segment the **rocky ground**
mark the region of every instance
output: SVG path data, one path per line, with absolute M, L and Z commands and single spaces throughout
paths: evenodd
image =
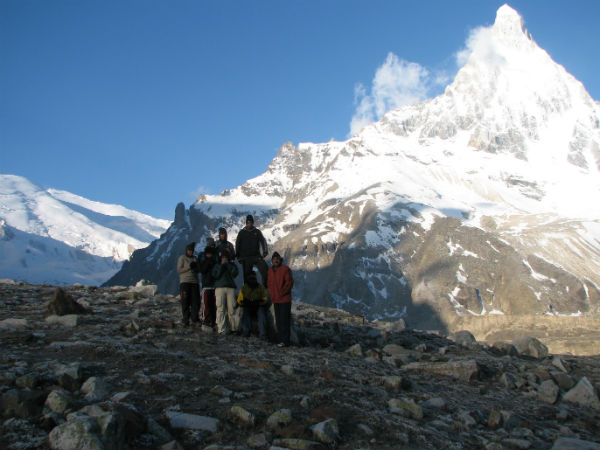
M 55 287 L 15 284 L 7 280 L 0 284 L 0 448 L 25 449 L 327 449 L 600 449 L 600 356 L 548 355 L 544 345 L 532 338 L 492 346 L 475 342 L 470 332 L 460 332 L 448 337 L 404 328 L 402 323 L 369 322 L 344 312 L 294 303 L 295 345 L 284 349 L 255 338 L 216 335 L 209 327 L 183 328 L 178 325 L 180 315 L 178 298 L 155 294 L 152 286 L 103 288 L 72 286 L 57 294 Z M 84 307 L 70 315 L 69 299 Z

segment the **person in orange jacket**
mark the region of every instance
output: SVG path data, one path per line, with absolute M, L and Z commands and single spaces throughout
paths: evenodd
M 274 307 L 277 330 L 279 337 L 279 347 L 290 346 L 291 312 L 292 290 L 294 282 L 291 270 L 288 266 L 283 265 L 283 261 L 278 252 L 274 252 L 272 256 L 272 266 L 269 268 L 267 276 L 267 287 Z

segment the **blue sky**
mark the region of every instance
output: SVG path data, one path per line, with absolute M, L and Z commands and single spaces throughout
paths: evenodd
M 357 111 L 376 95 L 372 80 L 378 71 L 389 70 L 396 97 L 382 101 L 389 107 L 398 103 L 438 95 L 457 72 L 456 57 L 474 27 L 491 25 L 503 1 L 290 0 L 222 1 L 110 0 L 0 0 L 0 172 L 21 175 L 42 186 L 63 189 L 99 202 L 120 204 L 157 217 L 172 219 L 176 203 L 192 204 L 199 192 L 215 194 L 263 173 L 283 142 L 321 142 L 347 139 Z M 594 100 L 600 100 L 600 57 L 600 1 L 519 0 L 510 3 L 523 17 L 536 42 L 585 85 Z M 361 120 L 379 116 L 371 110 Z

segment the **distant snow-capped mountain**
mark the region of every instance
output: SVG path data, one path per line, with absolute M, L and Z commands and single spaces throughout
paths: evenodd
M 12 175 L 0 175 L 0 277 L 36 283 L 69 284 L 75 283 L 99 285 L 117 272 L 134 250 L 145 247 L 168 228 L 170 221 L 155 218 L 115 205 L 104 204 L 92 201 L 65 191 L 41 188 L 23 177 Z
M 283 254 L 296 274 L 295 296 L 305 301 L 338 307 L 374 318 L 404 318 L 414 326 L 442 328 L 463 315 L 546 313 L 557 314 L 596 314 L 600 312 L 600 150 L 600 105 L 590 97 L 582 85 L 534 42 L 516 11 L 504 4 L 498 11 L 494 25 L 479 30 L 467 61 L 443 94 L 429 101 L 393 110 L 346 142 L 285 144 L 263 174 L 217 196 L 203 195 L 188 211 L 180 204 L 174 223 L 161 239 L 135 254 L 110 283 L 132 282 L 142 277 L 155 280 L 163 290 L 176 291 L 177 278 L 172 254 L 179 254 L 188 240 L 201 241 L 223 224 L 234 239 L 247 213 L 253 213 L 272 248 Z

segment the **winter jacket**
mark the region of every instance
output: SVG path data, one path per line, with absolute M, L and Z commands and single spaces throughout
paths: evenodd
M 291 293 L 294 282 L 291 270 L 288 266 L 282 265 L 278 267 L 270 267 L 267 276 L 267 287 L 273 303 L 288 303 L 292 301 L 292 297 Z
M 238 304 L 245 307 L 248 306 L 265 306 L 268 302 L 267 290 L 262 284 L 258 284 L 253 288 L 247 284 L 244 284 L 239 293 L 237 299 Z
M 202 283 L 203 288 L 215 288 L 215 279 L 212 274 L 212 270 L 217 263 L 217 250 L 213 248 L 209 251 L 212 251 L 212 256 L 208 257 L 206 254 L 208 249 L 199 255 L 198 260 L 198 268 L 201 275 Z
M 217 252 L 217 257 L 219 261 L 221 257 L 221 253 L 226 249 L 229 251 L 230 256 L 230 260 L 233 260 L 235 256 L 235 252 L 234 247 L 232 243 L 226 240 L 224 241 L 218 240 L 216 244 Z
M 221 287 L 236 288 L 235 278 L 236 278 L 239 272 L 236 264 L 232 262 L 227 262 L 224 264 L 217 263 L 213 268 L 211 272 L 215 280 L 214 286 L 217 288 Z
M 236 255 L 238 259 L 257 257 L 265 257 L 268 253 L 267 243 L 260 230 L 253 226 L 251 228 L 245 227 L 241 229 L 237 236 L 235 245 Z
M 180 279 L 180 283 L 191 283 L 198 284 L 197 271 L 192 269 L 190 266 L 193 263 L 198 264 L 198 260 L 194 256 L 190 257 L 185 254 L 179 257 L 177 264 L 177 270 L 179 274 Z

